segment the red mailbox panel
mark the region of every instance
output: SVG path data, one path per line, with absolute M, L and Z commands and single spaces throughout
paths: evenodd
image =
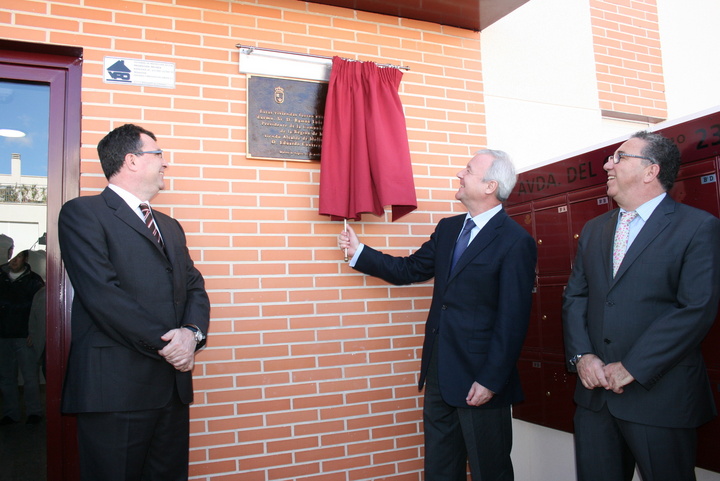
M 599 189 L 594 189 L 571 195 L 568 196 L 570 200 L 569 206 L 570 214 L 570 221 L 572 253 L 573 260 L 577 251 L 577 247 L 582 229 L 588 221 L 614 208 L 612 202 L 606 194 L 606 189 L 604 185 Z M 583 194 L 582 198 L 576 194 Z
M 544 362 L 544 372 L 546 404 L 545 416 L 546 418 L 546 423 L 556 429 L 568 432 L 574 432 L 573 419 L 575 408 L 573 398 L 577 377 L 575 374 L 568 373 L 565 363 Z
M 570 239 L 568 223 L 569 222 L 567 205 L 563 200 L 561 204 L 534 211 L 536 239 L 538 250 L 538 276 L 560 274 L 569 274 L 571 268 Z
M 674 185 L 669 194 L 677 201 L 709 212 L 716 216 L 720 216 L 718 201 L 718 176 L 715 169 L 715 161 L 711 161 L 701 162 L 682 168 Z
M 530 235 L 534 237 L 533 225 L 532 216 L 532 205 L 529 203 L 525 204 L 506 208 L 506 213 L 526 230 Z
M 541 278 L 540 277 L 537 290 L 540 320 L 541 341 L 543 352 L 545 355 L 556 354 L 553 358 L 559 361 L 564 360 L 564 348 L 561 313 L 562 307 L 562 296 L 566 283 L 566 278 L 558 279 L 553 278 L 549 279 Z M 548 285 L 543 284 L 548 281 Z M 544 359 L 549 359 L 546 355 Z
M 544 407 L 546 403 L 543 384 L 542 362 L 537 359 L 529 359 L 521 358 L 518 362 L 518 368 L 525 399 L 523 402 L 515 404 L 512 409 L 513 417 L 529 422 L 542 425 L 546 425 L 546 421 L 544 411 Z

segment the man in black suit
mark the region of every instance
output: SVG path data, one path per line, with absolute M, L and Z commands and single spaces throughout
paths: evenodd
M 563 314 L 566 352 L 571 368 L 577 370 L 580 381 L 576 387 L 575 442 L 578 477 L 580 481 L 632 480 L 636 463 L 644 481 L 686 481 L 695 479 L 696 428 L 715 416 L 713 397 L 701 353 L 701 342 L 714 322 L 720 296 L 720 220 L 706 212 L 675 202 L 667 193 L 674 183 L 680 164 L 680 153 L 672 141 L 654 133 L 638 132 L 620 146 L 604 165 L 608 175 L 608 194 L 621 207 L 588 222 L 582 231 L 574 267 L 564 295 Z
M 72 341 L 63 393 L 62 408 L 65 413 L 77 413 L 81 476 L 83 480 L 186 480 L 188 476 L 189 406 L 193 399 L 192 374 L 195 353 L 204 343 L 209 324 L 209 302 L 202 277 L 190 258 L 183 229 L 176 220 L 160 212 L 150 210 L 149 202 L 164 186 L 164 172 L 168 166 L 152 132 L 131 124 L 126 124 L 112 131 L 98 143 L 98 154 L 109 185 L 101 194 L 73 199 L 64 205 L 59 216 L 59 239 L 63 260 L 75 292 L 72 310 Z
M 529 323 L 536 264 L 536 246 L 533 238 L 503 211 L 502 202 L 507 199 L 516 182 L 515 170 L 507 154 L 501 151 L 482 150 L 477 152 L 464 169 L 457 174 L 461 184 L 456 196 L 468 210 L 467 214 L 442 219 L 428 241 L 409 257 L 393 257 L 361 244 L 351 227 L 339 235 L 339 247 L 352 256 L 351 266 L 360 271 L 399 285 L 434 279 L 433 298 L 426 323 L 419 386 L 424 387 L 425 481 L 465 481 L 467 461 L 474 480 L 508 481 L 514 478 L 510 454 L 512 445 L 511 404 L 523 399 L 516 365 Z

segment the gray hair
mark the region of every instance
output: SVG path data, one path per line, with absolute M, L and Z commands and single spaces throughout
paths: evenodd
M 486 172 L 483 180 L 487 182 L 493 180 L 498 182 L 498 188 L 496 192 L 496 197 L 502 202 L 506 201 L 509 197 L 517 181 L 517 175 L 512 160 L 506 152 L 499 150 L 483 149 L 476 152 L 474 155 L 490 155 L 494 160 Z

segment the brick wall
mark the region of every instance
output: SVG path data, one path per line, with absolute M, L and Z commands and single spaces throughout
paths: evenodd
M 600 107 L 607 116 L 625 118 L 640 119 L 644 118 L 663 119 L 667 118 L 667 111 L 656 0 L 590 0 L 590 7 L 598 84 Z
M 401 85 L 401 98 L 405 107 L 419 209 L 396 223 L 369 215 L 353 226 L 364 242 L 395 254 L 409 254 L 425 240 L 439 219 L 462 209 L 453 198 L 458 183 L 454 176 L 475 149 L 484 147 L 485 133 L 478 34 L 460 29 L 290 0 L 231 1 L 209 0 L 143 1 L 68 0 L 64 2 L 13 0 L 11 10 L 0 6 L 2 38 L 83 47 L 81 185 L 82 195 L 97 193 L 106 183 L 97 160 L 96 143 L 111 129 L 125 122 L 137 123 L 155 132 L 171 163 L 166 176 L 168 190 L 155 199 L 154 205 L 179 219 L 187 232 L 192 255 L 205 276 L 213 307 L 210 338 L 195 369 L 196 402 L 191 409 L 191 475 L 197 480 L 419 480 L 422 467 L 421 400 L 416 385 L 424 320 L 432 289 L 431 284 L 400 288 L 354 273 L 343 261 L 335 239 L 342 225 L 317 215 L 319 164 L 246 159 L 246 77 L 238 72 L 238 43 L 324 55 L 333 55 L 411 66 Z M 177 82 L 175 90 L 104 84 L 103 59 L 107 56 L 176 62 Z

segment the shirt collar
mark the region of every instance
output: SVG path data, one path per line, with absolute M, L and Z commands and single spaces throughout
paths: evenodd
M 482 229 L 489 221 L 493 217 L 502 210 L 502 204 L 498 204 L 498 205 L 476 216 L 471 217 L 469 213 L 465 216 L 467 221 L 467 218 L 472 218 L 478 229 Z
M 133 194 L 122 188 L 114 184 L 110 183 L 108 187 L 121 197 L 128 205 L 132 210 L 140 212 L 139 205 L 144 202 L 150 206 L 150 201 L 143 201 L 138 198 Z
M 664 198 L 667 195 L 664 191 L 663 193 L 641 205 L 635 211 L 642 220 L 646 222 L 651 215 L 659 204 Z M 620 211 L 622 213 L 627 212 L 626 210 L 621 208 Z

